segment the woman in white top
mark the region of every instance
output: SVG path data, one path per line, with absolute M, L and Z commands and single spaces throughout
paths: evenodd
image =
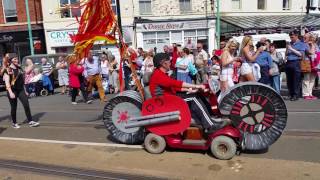
M 192 63 L 192 59 L 189 56 L 190 52 L 188 48 L 183 48 L 182 52 L 181 49 L 179 52 L 180 56 L 177 60 L 175 65 L 177 69 L 177 80 L 179 80 L 188 83 L 192 83 L 191 75 L 190 75 L 188 67 L 189 64 Z
M 240 51 L 240 55 L 243 61 L 240 70 L 240 82 L 251 81 L 256 81 L 254 76 L 253 71 L 252 65 L 251 63 L 255 62 L 256 59 L 260 53 L 261 52 L 262 52 L 264 47 L 263 46 L 259 48 L 256 52 L 257 53 L 252 52 L 253 43 L 252 38 L 251 36 L 245 36 L 242 41 Z
M 62 87 L 61 94 L 65 94 L 66 91 L 68 86 L 69 86 L 69 82 L 68 69 L 68 65 L 64 57 L 60 56 L 59 59 L 58 63 L 56 65 L 56 69 L 58 69 L 58 74 L 59 86 Z
M 103 80 L 108 80 L 109 78 L 109 63 L 107 55 L 103 54 L 101 56 L 101 73 Z
M 223 93 L 227 91 L 230 87 L 234 86 L 233 78 L 234 70 L 233 63 L 239 59 L 238 57 L 234 57 L 234 55 L 237 49 L 237 41 L 234 39 L 230 39 L 227 44 L 225 48 L 224 47 L 223 52 L 221 56 L 221 71 L 220 76 L 221 92 Z
M 154 54 L 153 50 L 149 50 L 146 54 L 146 56 L 143 62 L 142 69 L 143 74 L 148 74 L 152 73 L 154 69 L 153 58 Z

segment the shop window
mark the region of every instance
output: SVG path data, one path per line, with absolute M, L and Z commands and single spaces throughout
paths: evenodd
M 317 7 L 318 3 L 318 0 L 310 0 L 310 7 Z
M 143 45 L 144 49 L 148 49 L 156 47 L 157 40 L 156 36 L 156 32 L 145 32 L 147 33 L 143 33 Z
M 283 0 L 283 10 L 290 10 L 290 0 Z
M 186 13 L 191 11 L 192 10 L 191 7 L 191 0 L 179 0 L 180 10 L 181 13 Z
M 117 11 L 116 0 L 111 0 L 111 3 L 112 9 L 115 15 L 117 15 Z
M 182 31 L 172 31 L 171 34 L 171 43 L 181 44 L 182 45 L 183 44 L 182 35 Z
M 12 0 L 2 0 L 3 5 L 3 9 L 5 17 L 5 22 L 8 23 L 13 22 L 17 22 L 18 20 L 17 16 L 16 1 Z
M 143 48 L 146 49 L 152 49 L 156 48 L 158 52 L 163 50 L 163 46 L 171 44 L 170 43 L 170 39 L 169 32 L 148 32 L 143 34 Z
M 139 10 L 141 15 L 149 14 L 153 13 L 151 11 L 151 0 L 139 0 Z
M 241 9 L 241 0 L 232 0 L 232 9 L 237 10 Z
M 190 40 L 192 44 L 195 45 L 199 42 L 201 42 L 205 44 L 207 44 L 208 34 L 208 30 L 206 29 L 201 29 L 199 30 L 186 30 L 184 33 L 184 43 L 187 44 L 188 44 Z
M 264 0 L 258 0 L 258 7 L 256 7 L 260 10 L 265 10 L 266 8 L 266 1 Z
M 184 32 L 184 36 L 187 37 L 191 37 L 196 36 L 196 30 L 187 30 Z
M 80 4 L 79 0 L 60 0 L 61 14 L 61 18 L 67 18 L 80 17 L 81 15 L 81 9 L 79 8 L 71 8 L 71 6 L 75 7 Z

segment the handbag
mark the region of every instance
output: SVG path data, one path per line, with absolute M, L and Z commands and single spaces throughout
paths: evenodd
M 300 64 L 301 72 L 306 73 L 310 73 L 311 71 L 311 61 L 309 60 L 305 60 L 303 55 L 302 61 L 301 59 Z
M 193 63 L 190 62 L 188 65 L 188 69 L 190 74 L 193 76 L 197 74 L 198 72 L 198 71 Z
M 276 76 L 280 74 L 279 69 L 277 63 L 273 62 L 269 71 L 270 71 L 270 76 Z

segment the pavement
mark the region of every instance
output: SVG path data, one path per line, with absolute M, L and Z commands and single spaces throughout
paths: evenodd
M 188 179 L 192 180 L 201 179 L 203 180 L 208 179 L 265 179 L 318 179 L 320 175 L 320 164 L 316 163 L 299 161 L 270 159 L 264 158 L 253 158 L 241 156 L 236 157 L 228 161 L 220 161 L 213 158 L 207 154 L 191 152 L 183 152 L 171 151 L 158 155 L 149 154 L 144 151 L 139 149 L 106 147 L 60 144 L 56 144 L 32 142 L 26 142 L 7 140 L 0 140 L 1 145 L 0 154 L 1 159 L 14 159 L 18 161 L 38 163 L 88 169 L 93 169 L 102 171 L 106 170 L 114 172 L 151 176 L 168 179 Z M 316 141 L 319 143 L 320 139 Z M 33 150 L 30 151 L 31 146 Z
M 70 97 L 63 95 L 57 95 L 45 97 L 39 97 L 30 99 L 31 108 L 34 119 L 40 122 L 41 126 L 37 128 L 30 128 L 24 123 L 21 129 L 16 130 L 10 127 L 9 109 L 7 97 L 0 91 L 0 160 L 12 160 L 76 168 L 134 174 L 144 176 L 151 176 L 170 179 L 285 179 L 319 179 L 320 171 L 320 156 L 318 155 L 320 147 L 320 117 L 320 100 L 310 101 L 300 100 L 296 102 L 286 101 L 289 114 L 287 126 L 284 135 L 265 152 L 254 153 L 246 152 L 228 161 L 222 161 L 215 159 L 208 153 L 202 151 L 196 152 L 169 150 L 159 155 L 153 155 L 144 151 L 141 146 L 123 146 L 115 144 L 109 140 L 107 132 L 102 123 L 102 113 L 104 104 L 97 100 L 90 105 L 82 103 L 71 105 Z M 67 177 L 60 177 L 9 169 L 0 168 L 0 178 L 5 179 L 70 179 Z M 18 104 L 18 122 L 25 122 L 25 116 L 21 104 Z

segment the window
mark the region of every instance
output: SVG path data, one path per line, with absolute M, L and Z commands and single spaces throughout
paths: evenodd
M 18 21 L 17 14 L 16 5 L 16 1 L 12 0 L 3 0 L 2 3 L 3 1 L 3 6 L 5 18 L 5 22 L 16 22 Z
M 170 43 L 170 41 L 169 32 L 146 32 L 148 33 L 143 33 L 143 48 L 146 49 L 150 49 L 157 48 L 158 51 L 160 51 L 162 50 L 164 45 L 169 45 Z
M 236 9 L 234 10 L 238 9 L 241 9 L 241 0 L 232 0 L 232 9 Z
M 208 31 L 205 29 L 201 30 L 188 30 L 184 31 L 184 43 L 187 44 L 189 39 L 190 41 L 191 39 L 192 44 L 196 44 L 199 40 L 199 42 L 203 40 L 207 40 L 208 38 Z
M 191 0 L 179 0 L 180 10 L 181 13 L 186 13 L 191 11 Z
M 139 0 L 139 6 L 140 14 L 151 14 L 151 0 Z
M 310 0 L 310 7 L 316 8 L 317 6 L 318 8 L 318 2 L 319 4 L 318 0 Z
M 258 7 L 256 7 L 260 10 L 265 10 L 266 8 L 266 1 L 264 0 L 258 0 Z
M 116 0 L 111 0 L 111 3 L 112 9 L 115 15 L 117 15 L 117 11 Z
M 182 35 L 182 31 L 171 31 L 171 45 L 172 43 L 181 44 L 182 45 L 183 44 Z
M 290 0 L 283 0 L 283 10 L 290 10 Z
M 60 6 L 62 10 L 61 11 L 61 18 L 65 18 L 80 17 L 81 15 L 81 9 L 79 8 L 70 8 L 70 6 L 80 5 L 79 4 L 79 0 L 60 0 Z

